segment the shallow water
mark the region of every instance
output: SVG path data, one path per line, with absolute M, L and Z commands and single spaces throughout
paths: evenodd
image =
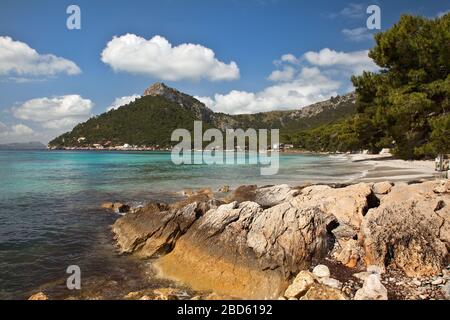
M 102 202 L 118 200 L 126 202 L 157 201 L 172 201 L 176 196 L 172 193 L 187 188 L 210 187 L 214 190 L 223 185 L 234 187 L 244 184 L 254 184 L 263 185 L 281 183 L 297 185 L 307 182 L 349 182 L 362 176 L 368 170 L 367 165 L 348 162 L 345 158 L 311 155 L 280 155 L 280 169 L 278 175 L 261 177 L 259 165 L 192 165 L 176 166 L 171 162 L 170 153 L 152 152 L 90 152 L 48 151 L 0 151 L 0 299 L 14 299 L 26 297 L 42 285 L 68 276 L 65 272 L 68 265 L 79 265 L 82 271 L 82 279 L 108 276 L 114 283 L 129 278 L 131 273 L 139 273 L 136 261 L 131 257 L 118 256 L 115 252 L 110 227 L 118 216 L 106 213 L 98 207 Z

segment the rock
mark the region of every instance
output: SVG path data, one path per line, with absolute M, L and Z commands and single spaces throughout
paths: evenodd
M 263 207 L 271 207 L 279 204 L 285 202 L 289 201 L 299 194 L 299 191 L 291 188 L 287 185 L 275 185 L 277 186 L 264 187 L 256 189 L 255 195 L 255 199 L 254 201 Z
M 422 282 L 418 280 L 414 279 L 411 283 L 417 287 L 420 287 L 422 284 Z
M 230 191 L 230 187 L 227 185 L 222 186 L 221 188 L 219 188 L 218 192 L 224 193 L 228 193 Z
M 333 257 L 344 265 L 350 268 L 355 268 L 358 262 L 363 255 L 362 249 L 358 243 L 358 241 L 353 239 L 346 240 L 338 239 L 338 242 L 340 246 L 337 251 L 333 252 Z
M 351 227 L 355 230 L 359 230 L 363 218 L 369 206 L 368 198 L 373 194 L 371 188 L 368 184 L 360 183 L 359 184 L 351 185 L 344 188 L 335 189 L 328 186 L 313 186 L 302 189 L 300 195 L 294 200 L 304 204 L 309 203 L 319 208 L 326 213 L 333 219 L 337 220 L 340 225 L 345 225 Z
M 208 211 L 203 215 L 197 215 L 197 219 L 182 236 L 170 252 L 159 259 L 155 264 L 166 276 L 175 278 L 189 285 L 195 290 L 213 291 L 225 295 L 257 299 L 274 299 L 283 294 L 291 277 L 310 267 L 313 258 L 324 257 L 328 251 L 327 226 L 326 215 L 316 207 L 299 203 L 287 202 L 265 209 L 255 202 L 246 201 L 241 203 L 235 201 Z
M 235 201 L 239 203 L 248 201 L 252 201 L 254 202 L 256 196 L 256 192 L 257 186 L 255 185 L 246 185 L 244 186 L 240 186 L 230 195 L 226 198 L 227 203 L 228 202 L 233 202 Z
M 364 283 L 362 288 L 357 291 L 355 295 L 354 300 L 388 300 L 387 294 L 387 290 L 382 284 L 380 280 L 380 276 L 377 274 L 372 274 L 367 277 Z
M 338 227 L 332 230 L 332 232 L 336 238 L 337 239 L 342 239 L 347 240 L 352 239 L 357 236 L 357 231 L 353 228 L 351 226 L 345 225 L 339 225 Z
M 29 300 L 49 300 L 48 296 L 45 293 L 41 292 L 37 292 L 39 293 L 34 294 L 27 299 Z
M 450 282 L 447 282 L 446 284 L 441 287 L 441 290 L 445 298 L 445 299 L 450 300 Z
M 450 179 L 446 179 L 448 180 L 443 180 L 438 183 L 433 189 L 434 192 L 439 194 L 444 193 L 450 193 Z
M 155 296 L 154 300 L 179 300 L 179 297 L 187 297 L 187 293 L 183 291 L 177 289 L 169 288 L 160 288 L 153 291 L 153 292 Z
M 306 271 L 301 271 L 296 277 L 292 283 L 287 289 L 283 295 L 287 298 L 298 298 L 304 294 L 314 283 L 315 279 L 314 275 L 310 272 Z
M 314 267 L 313 272 L 314 275 L 320 278 L 325 278 L 330 277 L 330 272 L 328 267 L 324 265 L 318 265 Z
M 327 277 L 323 278 L 319 278 L 319 280 L 318 281 L 323 284 L 332 288 L 339 289 L 339 290 L 342 289 L 342 283 L 338 280 L 333 278 Z
M 102 204 L 101 207 L 102 209 L 111 210 L 113 209 L 114 205 L 114 203 L 110 202 L 106 202 Z
M 442 278 L 438 278 L 431 282 L 432 285 L 438 285 L 443 283 L 444 282 Z
M 300 300 L 347 300 L 347 297 L 339 290 L 326 286 L 322 284 L 315 284 L 310 287 L 310 288 L 306 293 L 306 294 L 301 297 Z
M 392 184 L 389 182 L 378 182 L 380 183 L 375 183 L 372 187 L 373 192 L 378 195 L 382 195 L 386 194 L 390 192 L 392 188 Z
M 419 276 L 429 276 L 438 274 L 446 263 L 450 238 L 450 206 L 445 204 L 450 202 L 450 195 L 444 194 L 437 195 L 433 190 L 437 183 L 432 181 L 413 185 L 398 184 L 393 187 L 390 193 L 385 196 L 380 206 L 370 210 L 365 217 L 361 227 L 366 264 L 371 264 L 380 266 L 393 265 L 402 270 L 410 277 Z

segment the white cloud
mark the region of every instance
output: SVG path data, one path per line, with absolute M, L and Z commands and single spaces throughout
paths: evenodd
M 234 80 L 239 78 L 239 68 L 233 61 L 228 64 L 218 60 L 215 56 L 214 51 L 201 45 L 187 43 L 176 46 L 172 46 L 164 37 L 158 35 L 149 40 L 143 38 L 132 34 L 127 34 L 119 37 L 115 37 L 109 42 L 101 54 L 101 58 L 103 62 L 109 65 L 116 71 L 122 71 L 137 74 L 142 74 L 152 76 L 164 80 L 175 81 L 185 79 L 197 80 L 202 79 L 207 79 L 212 81 L 229 80 Z
M 122 106 L 129 104 L 131 102 L 132 102 L 141 97 L 141 96 L 137 94 L 133 94 L 135 95 L 119 97 L 114 100 L 112 104 L 108 107 L 107 106 L 107 111 L 109 111 L 117 109 Z
M 361 3 L 351 3 L 346 7 L 344 8 L 340 11 L 336 13 L 331 14 L 330 17 L 335 18 L 335 17 L 339 17 L 355 19 L 359 19 L 364 17 L 366 12 L 365 13 L 366 10 L 365 5 Z
M 215 111 L 233 114 L 262 112 L 267 111 L 289 109 L 298 109 L 316 102 L 322 101 L 341 93 L 346 93 L 353 89 L 349 78 L 354 74 L 360 74 L 363 70 L 372 71 L 380 70 L 368 56 L 368 51 L 338 52 L 327 48 L 317 52 L 309 51 L 299 58 L 291 55 L 288 59 L 286 54 L 274 64 L 282 69 L 273 71 L 268 78 L 279 82 L 257 92 L 252 92 L 233 90 L 226 94 L 216 94 L 212 97 L 195 97 Z
M 27 120 L 38 123 L 44 128 L 61 130 L 66 129 L 70 129 L 76 124 L 89 118 L 94 104 L 90 99 L 84 99 L 78 95 L 67 95 L 48 98 L 46 97 L 29 100 L 17 107 L 13 107 L 13 113 L 16 118 L 24 120 Z
M 323 75 L 318 68 L 310 68 L 304 67 L 293 81 L 289 82 L 285 82 L 268 87 L 261 91 L 255 93 L 243 91 L 234 90 L 227 94 L 215 94 L 214 99 L 210 98 L 200 97 L 200 100 L 215 111 L 223 112 L 232 114 L 245 113 L 252 113 L 284 109 L 296 109 L 328 98 L 337 94 L 340 83 Z
M 298 59 L 292 54 L 285 54 L 281 56 L 281 60 L 282 62 L 286 62 L 290 63 L 295 64 L 299 63 L 299 59 Z
M 291 81 L 294 77 L 295 73 L 295 69 L 293 67 L 287 66 L 288 67 L 284 67 L 283 70 L 275 70 L 269 75 L 268 79 L 272 81 L 278 82 L 279 81 Z
M 11 38 L 2 36 L 0 39 L 0 75 L 15 75 L 21 77 L 13 77 L 13 79 L 18 79 L 18 82 L 24 82 L 28 76 L 34 77 L 45 76 L 43 77 L 53 76 L 60 74 L 75 75 L 81 73 L 80 68 L 72 61 L 50 54 L 40 54 L 25 43 L 19 41 L 15 41 Z
M 360 28 L 350 29 L 343 29 L 342 32 L 347 38 L 353 41 L 361 41 L 373 39 L 373 35 L 367 28 L 361 27 Z
M 356 51 L 347 53 L 343 52 L 339 52 L 326 48 L 318 52 L 314 52 L 312 51 L 305 53 L 304 58 L 311 64 L 317 66 L 324 67 L 328 67 L 343 68 L 353 72 L 353 73 L 358 74 L 362 73 L 362 71 L 376 71 L 379 69 L 373 61 L 368 55 L 369 51 L 368 50 Z

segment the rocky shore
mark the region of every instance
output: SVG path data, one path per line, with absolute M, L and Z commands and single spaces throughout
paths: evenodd
M 214 297 L 247 299 L 450 299 L 450 293 L 450 180 L 436 180 L 418 183 L 362 183 L 345 186 L 318 185 L 293 187 L 284 185 L 258 187 L 253 185 L 242 186 L 231 192 L 226 187 L 216 193 L 210 190 L 188 191 L 184 200 L 171 204 L 153 203 L 130 211 L 116 221 L 112 228 L 120 253 L 132 254 L 144 259 L 152 258 L 160 276 L 180 283 L 202 293 L 194 298 L 204 299 Z M 137 292 L 130 295 L 137 299 L 152 295 Z

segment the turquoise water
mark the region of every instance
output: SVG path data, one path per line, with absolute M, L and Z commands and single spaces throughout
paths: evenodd
M 114 267 L 128 265 L 127 257 L 120 257 L 115 254 L 110 226 L 118 216 L 106 213 L 98 208 L 102 202 L 119 200 L 126 202 L 169 201 L 176 199 L 174 192 L 189 188 L 209 187 L 214 190 L 223 185 L 237 186 L 244 184 L 254 184 L 263 185 L 281 183 L 297 185 L 307 182 L 346 182 L 361 176 L 365 169 L 362 165 L 352 164 L 342 158 L 306 155 L 280 155 L 280 172 L 273 176 L 261 176 L 259 165 L 188 165 L 176 166 L 171 162 L 170 153 L 148 152 L 81 152 L 59 151 L 0 151 L 0 299 L 24 298 L 42 284 L 64 277 L 67 266 L 75 264 L 80 266 L 84 275 L 112 274 Z

